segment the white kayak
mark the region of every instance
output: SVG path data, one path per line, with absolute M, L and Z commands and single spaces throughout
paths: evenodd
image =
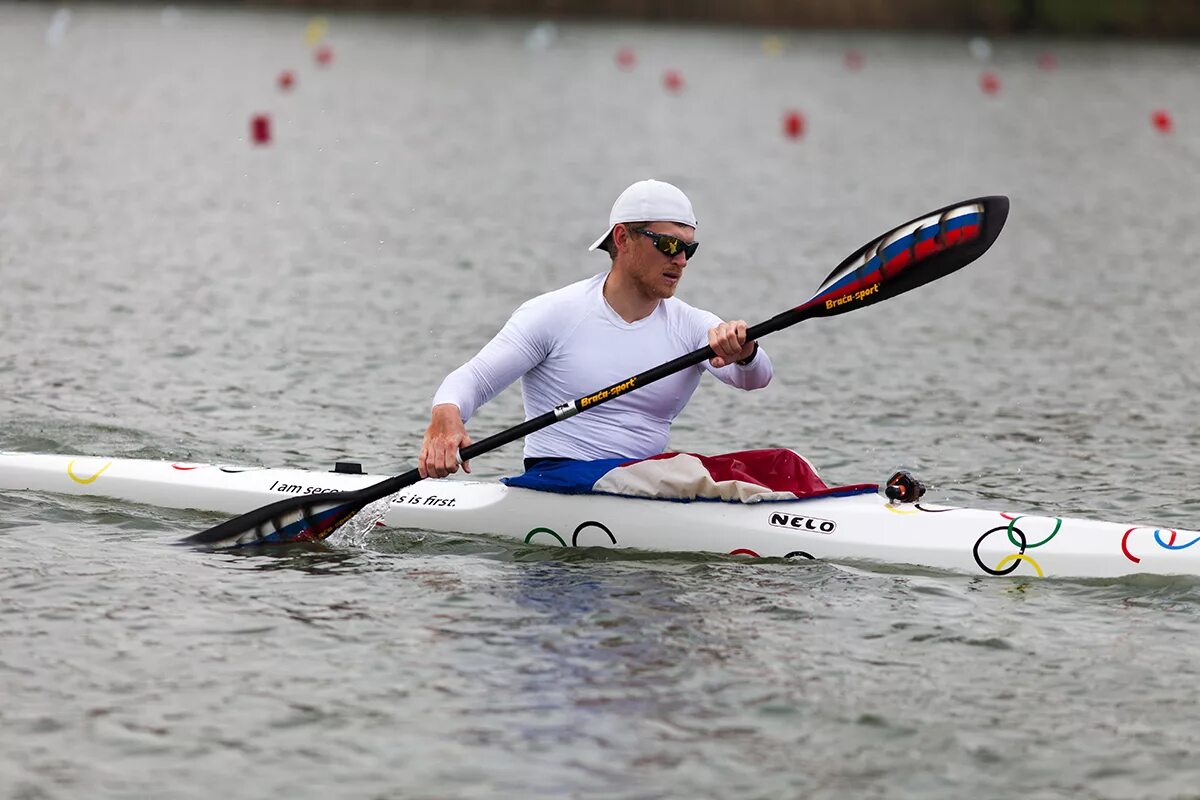
M 506 486 L 500 483 L 457 480 L 424 480 L 394 495 L 383 523 L 391 527 L 503 537 L 537 545 L 701 552 L 761 557 L 868 561 L 920 566 L 975 574 L 1051 577 L 1113 577 L 1136 573 L 1200 575 L 1200 532 L 926 504 L 894 504 L 878 493 L 758 503 L 684 502 L 600 495 L 565 495 Z M 290 495 L 361 489 L 385 476 L 256 467 L 226 466 L 98 457 L 0 452 L 0 490 L 22 490 L 98 496 L 163 507 L 241 514 Z

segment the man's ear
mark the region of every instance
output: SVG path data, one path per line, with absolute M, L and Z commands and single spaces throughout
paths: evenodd
M 630 238 L 629 230 L 625 224 L 619 223 L 614 227 L 611 235 L 614 245 L 618 250 L 625 249 L 628 245 Z

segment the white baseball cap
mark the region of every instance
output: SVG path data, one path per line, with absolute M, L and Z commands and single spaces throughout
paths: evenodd
M 674 222 L 695 228 L 697 224 L 691 202 L 681 190 L 670 183 L 649 179 L 633 183 L 621 193 L 615 202 L 610 213 L 608 229 L 588 250 L 596 250 L 604 244 L 617 224 L 628 222 Z

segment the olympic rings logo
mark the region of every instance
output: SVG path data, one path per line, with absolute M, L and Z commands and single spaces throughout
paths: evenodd
M 615 546 L 617 542 L 616 537 L 608 527 L 598 521 L 591 520 L 581 523 L 575 529 L 571 538 L 571 547 L 579 547 L 578 541 L 581 533 L 590 528 L 597 528 L 607 536 L 611 544 Z M 524 544 L 530 544 L 535 536 L 540 533 L 547 534 L 555 539 L 560 547 L 568 547 L 562 536 L 552 529 L 547 527 L 534 527 L 524 538 Z
M 927 507 L 919 503 L 913 504 L 911 508 L 901 508 L 889 503 L 883 507 L 891 513 L 899 515 L 909 515 L 921 513 L 943 513 L 961 510 L 960 508 L 955 507 L 935 508 Z
M 1063 523 L 1062 518 L 1056 518 L 1053 530 L 1041 540 L 1030 543 L 1025 533 L 1015 524 L 1023 517 L 1000 514 L 1004 518 L 1009 520 L 1008 524 L 991 528 L 979 537 L 974 546 L 973 553 L 975 562 L 985 573 L 995 576 L 1005 576 L 1014 572 L 1022 562 L 1028 562 L 1040 578 L 1046 576 L 1038 561 L 1026 553 L 1027 551 L 1044 545 L 1051 541 L 1060 531 Z M 980 548 L 990 535 L 1005 532 L 1008 540 L 1014 547 L 1018 548 L 1018 552 L 1004 556 L 993 568 L 985 564 L 980 554 Z
M 72 459 L 67 465 L 66 470 L 67 474 L 71 480 L 78 484 L 85 485 L 90 484 L 97 480 L 112 464 L 112 460 L 108 461 L 90 476 L 81 476 L 76 474 L 74 470 L 76 459 Z
M 790 560 L 798 558 L 802 558 L 810 560 L 817 560 L 816 557 L 806 551 L 798 550 L 788 552 L 782 557 L 786 560 Z M 733 556 L 746 556 L 754 558 L 764 558 L 759 553 L 748 548 L 739 548 L 730 552 L 728 555 Z
M 594 520 L 589 520 L 579 524 L 575 529 L 571 537 L 570 546 L 561 535 L 552 528 L 541 526 L 531 529 L 524 538 L 524 544 L 534 544 L 534 538 L 541 534 L 551 537 L 559 547 L 579 547 L 579 539 L 581 534 L 594 527 L 606 535 L 611 545 L 617 546 L 617 539 L 611 530 L 604 524 Z M 815 560 L 814 556 L 806 551 L 796 550 L 786 554 L 784 558 L 789 560 L 797 558 Z M 728 555 L 761 558 L 760 554 L 748 548 L 737 548 Z
M 1172 551 L 1187 549 L 1200 542 L 1200 536 L 1182 544 L 1175 544 L 1178 532 L 1172 529 L 1167 529 L 1166 533 L 1170 536 L 1165 542 L 1162 536 L 1163 529 L 1154 529 L 1147 526 L 1134 526 L 1125 531 L 1122 537 L 1121 544 L 1122 552 L 1128 560 L 1139 565 L 1142 559 L 1132 554 L 1128 547 L 1129 538 L 1134 531 L 1141 530 L 1154 530 L 1153 538 L 1161 548 Z

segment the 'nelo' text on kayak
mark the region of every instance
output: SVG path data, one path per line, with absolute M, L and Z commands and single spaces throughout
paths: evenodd
M 773 526 L 830 534 L 836 530 L 837 524 L 831 520 L 776 512 L 770 514 L 769 523 Z

